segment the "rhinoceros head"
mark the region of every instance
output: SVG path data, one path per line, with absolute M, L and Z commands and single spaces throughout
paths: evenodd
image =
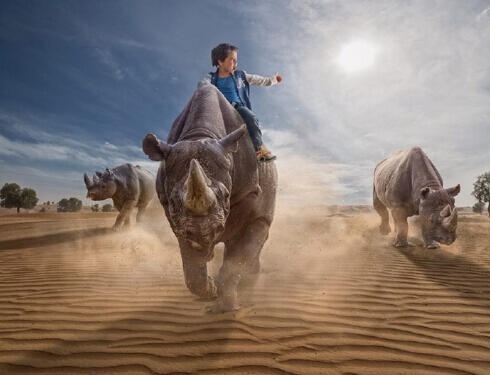
M 165 197 L 160 199 L 169 219 L 171 226 L 179 241 L 183 241 L 207 258 L 211 257 L 214 244 L 218 242 L 223 233 L 230 208 L 230 194 L 232 186 L 232 176 L 233 160 L 231 156 L 232 152 L 236 151 L 238 141 L 245 132 L 246 127 L 241 127 L 220 140 L 208 139 L 193 141 L 183 141 L 170 145 L 158 140 L 154 134 L 148 134 L 143 141 L 143 151 L 153 160 L 161 160 L 160 172 L 165 174 L 163 186 L 157 186 L 157 190 L 165 192 Z
M 457 218 L 457 212 L 454 206 L 454 198 L 460 191 L 460 184 L 452 188 L 437 190 L 433 190 L 428 187 L 422 188 L 420 201 L 419 214 L 421 219 L 422 233 L 425 242 L 428 243 L 435 241 L 448 245 L 454 242 L 456 238 Z
M 115 193 L 117 189 L 116 178 L 112 170 L 106 169 L 103 173 L 98 171 L 95 172 L 91 181 L 87 174 L 84 174 L 84 181 L 87 188 L 87 197 L 95 201 L 104 200 L 112 197 Z

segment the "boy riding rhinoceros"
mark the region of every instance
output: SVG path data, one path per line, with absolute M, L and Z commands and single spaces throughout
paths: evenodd
M 172 228 L 179 241 L 186 285 L 192 293 L 202 297 L 218 297 L 217 303 L 212 310 L 217 312 L 237 309 L 237 287 L 242 275 L 260 270 L 259 255 L 268 235 L 274 212 L 277 178 L 275 162 L 258 163 L 250 137 L 241 137 L 247 133 L 242 118 L 216 87 L 212 85 L 201 85 L 174 123 L 165 142 L 158 140 L 154 134 L 148 134 L 143 141 L 143 149 L 150 159 L 161 162 L 157 176 L 156 189 L 161 203 Z M 225 244 L 224 262 L 215 281 L 207 275 L 207 262 L 213 257 L 214 247 L 219 241 Z

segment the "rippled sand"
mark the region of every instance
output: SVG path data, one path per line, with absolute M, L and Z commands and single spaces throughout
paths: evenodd
M 332 214 L 306 210 L 279 212 L 262 255 L 262 271 L 258 279 L 244 282 L 240 292 L 242 309 L 237 312 L 216 315 L 206 314 L 205 307 L 213 302 L 198 300 L 185 289 L 177 244 L 162 216 L 149 225 L 114 234 L 109 228 L 114 220 L 113 214 L 25 214 L 0 217 L 0 374 L 351 374 L 490 374 L 490 220 L 484 216 L 469 215 L 461 218 L 456 243 L 434 251 L 416 247 L 401 251 L 391 248 L 390 239 L 377 234 L 378 218 L 374 213 Z M 211 274 L 217 271 L 222 253 L 220 246 L 210 267 Z

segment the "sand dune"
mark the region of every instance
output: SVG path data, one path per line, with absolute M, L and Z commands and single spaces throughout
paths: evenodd
M 164 220 L 155 220 L 152 225 L 116 234 L 109 230 L 114 215 L 90 214 L 75 215 L 57 214 L 0 217 L 0 374 L 352 374 L 490 374 L 490 220 L 483 216 L 462 217 L 458 230 L 458 240 L 451 246 L 434 251 L 418 247 L 400 251 L 391 247 L 388 239 L 377 234 L 378 219 L 373 213 L 337 214 L 303 211 L 278 214 L 262 256 L 262 271 L 258 279 L 244 281 L 241 291 L 242 309 L 237 312 L 215 315 L 205 313 L 205 307 L 213 302 L 200 300 L 189 293 L 184 284 L 177 245 Z M 209 268 L 214 274 L 220 265 L 221 247 Z

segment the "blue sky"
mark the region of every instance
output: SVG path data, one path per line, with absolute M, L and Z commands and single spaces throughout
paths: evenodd
M 0 184 L 14 182 L 37 189 L 41 202 L 71 196 L 84 197 L 83 174 L 129 162 L 140 164 L 154 171 L 158 165 L 147 160 L 141 151 L 141 138 L 150 131 L 165 139 L 171 124 L 190 97 L 202 76 L 210 70 L 210 49 L 225 40 L 239 47 L 239 67 L 253 73 L 268 75 L 278 72 L 285 78 L 282 84 L 269 88 L 252 88 L 252 103 L 264 128 L 266 142 L 278 156 L 281 197 L 288 201 L 328 204 L 370 204 L 373 169 L 377 162 L 400 149 L 415 145 L 421 146 L 439 169 L 447 186 L 463 184 L 457 205 L 471 205 L 472 183 L 476 176 L 490 169 L 490 1 L 162 1 L 5 1 L 0 2 Z M 360 71 L 348 72 L 337 61 L 342 48 L 356 40 L 363 40 L 375 47 L 376 56 L 372 65 Z

